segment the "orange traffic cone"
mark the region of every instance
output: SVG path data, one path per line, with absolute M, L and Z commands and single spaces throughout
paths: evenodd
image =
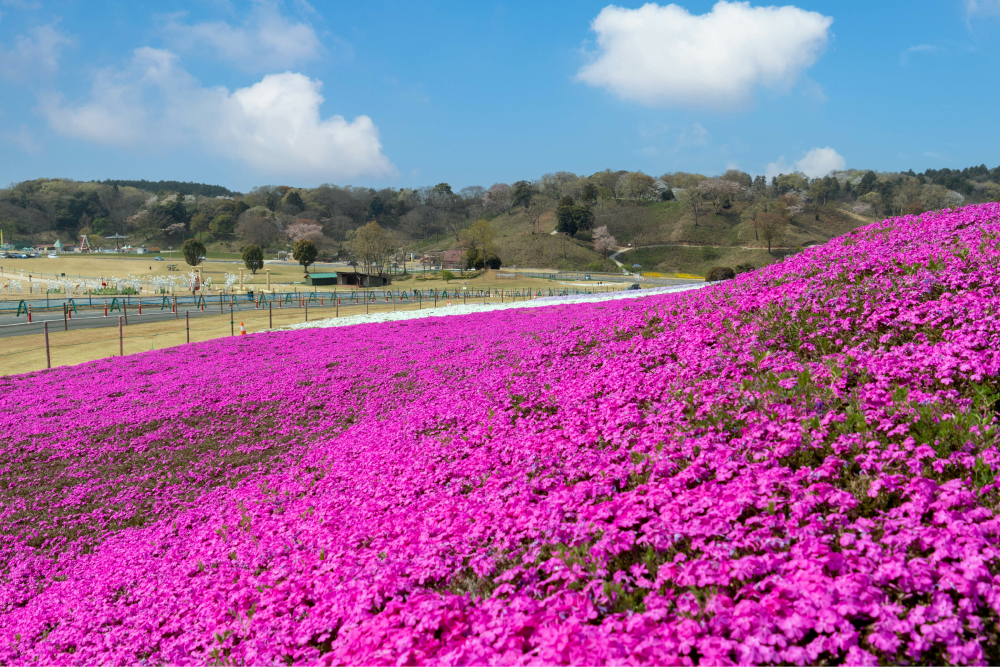
M 240 335 L 242 336 L 246 335 L 246 331 L 244 323 L 241 320 Z

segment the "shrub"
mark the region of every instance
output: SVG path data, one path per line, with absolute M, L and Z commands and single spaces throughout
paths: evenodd
M 450 280 L 455 279 L 456 276 L 452 272 L 447 270 L 443 270 L 440 274 L 441 279 L 445 280 L 447 284 Z
M 717 266 L 709 269 L 706 278 L 706 282 L 713 282 L 734 279 L 736 274 L 732 268 Z

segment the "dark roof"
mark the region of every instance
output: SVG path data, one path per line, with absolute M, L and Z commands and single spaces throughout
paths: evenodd
M 332 273 L 311 273 L 310 276 L 314 278 L 328 278 L 332 279 L 337 277 L 338 274 L 336 272 Z

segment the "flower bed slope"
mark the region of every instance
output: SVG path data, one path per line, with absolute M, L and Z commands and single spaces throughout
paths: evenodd
M 0 380 L 0 573 L 0 663 L 569 663 L 1000 663 L 997 620 L 1000 609 L 997 428 L 1000 331 L 1000 204 L 887 220 L 775 265 L 704 290 L 628 301 L 249 336 Z

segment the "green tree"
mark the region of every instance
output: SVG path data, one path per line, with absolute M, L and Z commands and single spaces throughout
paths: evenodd
M 380 196 L 376 195 L 370 201 L 368 205 L 368 213 L 377 221 L 382 214 L 385 208 L 384 201 Z
M 229 214 L 224 213 L 215 217 L 209 225 L 209 229 L 213 235 L 220 239 L 230 239 L 233 235 L 236 223 L 236 220 Z
M 463 256 L 463 264 L 465 269 L 475 269 L 480 270 L 485 268 L 498 269 L 502 266 L 502 261 L 492 250 L 482 251 L 478 248 L 470 247 Z
M 273 212 L 276 208 L 278 202 L 272 194 L 268 194 L 264 196 L 263 202 L 263 206 Z
M 443 279 L 448 283 L 453 279 L 455 279 L 455 275 L 451 271 L 443 270 L 440 275 L 442 279 Z
M 199 212 L 191 218 L 189 225 L 191 231 L 197 234 L 208 231 L 212 220 L 208 214 L 204 212 Z
M 264 256 L 261 248 L 252 244 L 244 247 L 242 251 L 242 258 L 246 267 L 253 275 L 264 266 Z
M 536 194 L 534 188 L 526 181 L 522 180 L 514 183 L 512 187 L 512 206 L 521 206 L 526 210 L 530 206 L 532 198 Z
M 318 249 L 315 243 L 308 240 L 303 239 L 296 242 L 293 248 L 293 258 L 299 263 L 304 266 L 306 272 L 308 275 L 308 265 L 314 263 L 318 256 Z
M 284 197 L 280 203 L 295 207 L 300 211 L 305 210 L 305 205 L 298 191 L 296 190 L 290 190 Z
M 590 208 L 586 206 L 574 204 L 572 198 L 568 196 L 564 196 L 560 201 L 556 211 L 557 219 L 557 231 L 565 234 L 570 237 L 574 236 L 577 232 L 591 228 L 594 220 L 594 215 Z
M 206 253 L 205 245 L 200 241 L 196 239 L 188 239 L 184 244 L 182 248 L 183 255 L 187 264 L 193 267 L 198 265 L 202 262 L 202 258 Z

